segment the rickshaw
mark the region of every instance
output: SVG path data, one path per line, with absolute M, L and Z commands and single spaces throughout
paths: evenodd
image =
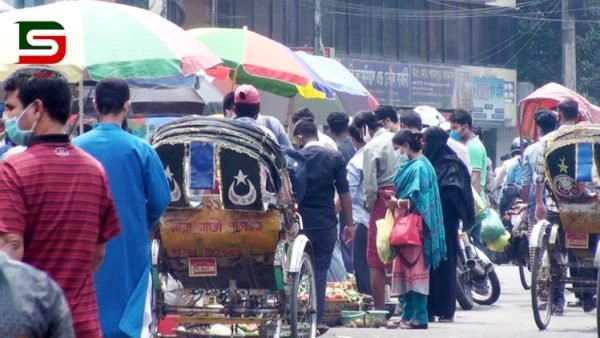
M 162 162 L 169 184 L 172 200 L 158 227 L 155 265 L 157 285 L 155 307 L 158 320 L 168 317 L 178 323 L 177 337 L 215 337 L 210 325 L 218 324 L 231 330 L 226 336 L 255 335 L 265 337 L 291 336 L 292 337 L 316 337 L 316 299 L 312 248 L 308 238 L 302 234 L 302 221 L 295 208 L 289 168 L 285 157 L 278 145 L 260 127 L 234 120 L 197 116 L 187 116 L 168 123 L 158 128 L 151 141 Z M 185 304 L 169 302 L 165 298 L 166 278 L 173 278 L 194 301 Z M 240 327 L 247 329 L 241 333 Z
M 533 314 L 537 327 L 541 330 L 546 329 L 553 314 L 553 292 L 559 283 L 573 284 L 573 292 L 584 292 L 600 294 L 597 269 L 600 265 L 600 253 L 597 239 L 600 232 L 600 200 L 598 196 L 600 185 L 598 178 L 600 165 L 600 125 L 587 124 L 560 128 L 548 142 L 548 147 L 545 155 L 547 191 L 558 207 L 558 217 L 550 217 L 535 224 L 532 230 L 530 244 L 533 253 L 531 258 L 532 266 L 532 282 L 531 289 Z M 597 322 L 600 323 L 600 309 L 597 302 Z M 571 271 L 565 278 L 568 267 Z

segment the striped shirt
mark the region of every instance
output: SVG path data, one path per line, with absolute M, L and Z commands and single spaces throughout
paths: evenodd
M 48 273 L 63 289 L 72 313 L 76 337 L 101 337 L 93 278 L 93 261 L 97 244 L 104 243 L 119 233 L 120 229 L 105 172 L 100 163 L 84 152 L 70 144 L 66 135 L 44 135 L 32 140 L 29 147 L 25 152 L 12 156 L 0 164 L 0 233 L 14 233 L 22 236 L 24 240 L 24 261 Z

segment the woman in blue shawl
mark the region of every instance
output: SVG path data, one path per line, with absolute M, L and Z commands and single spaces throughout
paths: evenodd
M 419 214 L 423 220 L 423 247 L 402 247 L 397 249 L 398 257 L 393 261 L 392 294 L 403 295 L 404 301 L 402 318 L 399 326 L 404 329 L 427 329 L 429 318 L 427 308 L 427 300 L 429 292 L 429 279 L 430 269 L 437 269 L 442 261 L 446 259 L 446 246 L 441 202 L 439 194 L 437 177 L 434 169 L 428 159 L 422 155 L 422 134 L 403 129 L 395 135 L 393 139 L 394 146 L 402 159 L 408 157 L 408 162 L 399 169 L 394 179 L 397 191 L 395 198 L 389 198 L 388 207 L 393 210 L 398 209 L 411 210 Z M 416 262 L 416 264 L 406 264 L 409 262 Z

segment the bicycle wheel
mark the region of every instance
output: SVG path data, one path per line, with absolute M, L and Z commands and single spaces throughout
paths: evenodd
M 301 268 L 299 272 L 291 274 L 292 282 L 289 298 L 290 300 L 290 313 L 289 311 L 290 328 L 293 338 L 312 338 L 316 337 L 317 323 L 317 315 L 316 311 L 317 305 L 316 287 L 314 269 L 310 255 L 305 252 L 302 257 Z
M 549 324 L 552 314 L 553 299 L 551 266 L 550 251 L 549 252 L 547 241 L 543 240 L 543 247 L 536 248 L 534 253 L 532 265 L 532 280 L 531 285 L 532 307 L 535 323 L 540 330 L 545 330 Z

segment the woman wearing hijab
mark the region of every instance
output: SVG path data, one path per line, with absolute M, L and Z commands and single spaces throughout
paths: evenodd
M 428 300 L 428 311 L 431 321 L 438 317 L 439 322 L 453 322 L 456 308 L 456 274 L 459 219 L 463 221 L 464 228 L 469 229 L 474 223 L 474 210 L 470 176 L 467 168 L 454 151 L 447 144 L 449 134 L 439 127 L 429 127 L 424 133 L 424 153 L 435 169 L 441 200 L 444 224 L 444 230 L 446 235 L 447 259 L 441 263 L 438 269 L 431 271 L 430 280 L 430 294 Z
M 392 294 L 403 296 L 403 311 L 400 327 L 404 329 L 427 329 L 429 320 L 427 306 L 427 300 L 430 289 L 429 278 L 431 270 L 437 269 L 446 257 L 446 246 L 443 222 L 442 209 L 435 171 L 428 159 L 422 155 L 422 133 L 407 130 L 403 130 L 394 135 L 393 140 L 394 147 L 401 157 L 409 161 L 400 168 L 394 178 L 394 182 L 397 189 L 395 198 L 391 197 L 386 204 L 390 210 L 399 209 L 396 213 L 408 210 L 418 213 L 422 217 L 423 223 L 422 239 L 424 244 L 420 247 L 403 247 L 397 248 L 397 255 L 393 264 L 392 287 Z

